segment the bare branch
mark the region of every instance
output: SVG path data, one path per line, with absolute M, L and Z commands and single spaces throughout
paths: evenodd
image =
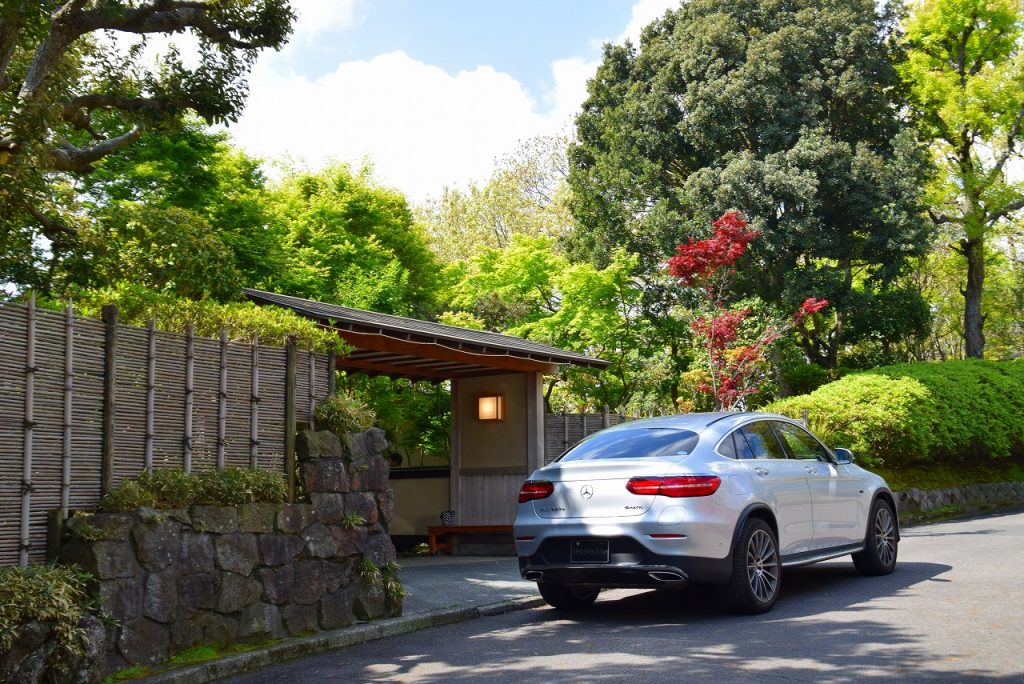
M 81 21 L 82 33 L 98 30 L 113 30 L 138 34 L 153 33 L 171 33 L 192 27 L 209 39 L 217 43 L 240 49 L 254 49 L 271 46 L 271 41 L 265 40 L 244 41 L 235 37 L 230 27 L 220 26 L 207 14 L 210 4 L 203 2 L 159 2 L 128 11 L 115 12 L 108 9 L 95 9 L 84 12 Z
M 959 223 L 963 221 L 963 217 L 959 217 L 951 216 L 941 212 L 936 212 L 930 208 L 927 210 L 930 218 L 934 224 L 939 225 L 949 223 Z
M 107 93 L 92 93 L 73 98 L 64 105 L 63 117 L 69 122 L 77 124 L 83 117 L 87 120 L 90 113 L 96 109 L 115 109 L 127 112 L 139 112 L 144 111 L 157 112 L 182 109 L 188 107 L 196 108 L 197 104 L 192 98 L 159 98 L 131 97 Z
M 1004 205 L 998 209 L 988 213 L 988 223 L 993 223 L 1023 208 L 1024 208 L 1024 195 L 1015 200 Z
M 1018 112 L 1012 125 L 1006 135 L 1005 147 L 996 164 L 990 172 L 987 179 L 988 183 L 993 183 L 1001 172 L 1015 148 L 1017 138 L 1021 131 L 1022 124 L 1024 124 L 1024 105 Z
M 71 0 L 52 15 L 50 32 L 37 51 L 18 97 L 24 102 L 34 99 L 47 76 L 59 58 L 78 37 L 99 30 L 111 30 L 137 34 L 156 33 L 175 33 L 191 27 L 213 42 L 239 49 L 256 49 L 276 45 L 275 38 L 268 37 L 247 41 L 236 38 L 232 31 L 233 27 L 218 25 L 207 13 L 211 6 L 208 2 L 160 0 L 134 9 L 105 6 L 83 11 L 86 0 Z
M 27 206 L 27 211 L 39 223 L 43 233 L 50 241 L 56 245 L 62 245 L 71 241 L 77 233 L 75 229 L 68 225 L 47 216 L 32 206 Z
M 142 126 L 137 124 L 132 129 L 118 137 L 109 139 L 88 148 L 78 148 L 66 142 L 51 151 L 51 169 L 60 171 L 89 172 L 93 170 L 92 163 L 130 144 L 139 138 L 143 130 Z

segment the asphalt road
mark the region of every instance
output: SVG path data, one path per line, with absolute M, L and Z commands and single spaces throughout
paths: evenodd
M 912 528 L 903 532 L 897 571 L 880 579 L 859 577 L 848 558 L 784 572 L 784 590 L 774 610 L 766 615 L 741 617 L 724 614 L 711 593 L 694 589 L 678 593 L 605 591 L 589 613 L 567 616 L 545 607 L 426 630 L 287 663 L 265 671 L 228 680 L 235 683 L 314 682 L 567 682 L 621 681 L 812 682 L 1023 682 L 1024 674 L 1024 512 Z

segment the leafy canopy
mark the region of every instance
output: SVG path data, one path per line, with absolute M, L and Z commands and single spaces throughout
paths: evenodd
M 917 199 L 926 162 L 897 113 L 901 86 L 893 67 L 893 13 L 869 0 L 795 0 L 691 0 L 644 29 L 639 47 L 608 45 L 577 122 L 577 142 L 569 150 L 573 213 L 578 227 L 568 240 L 572 253 L 605 264 L 617 245 L 639 255 L 641 270 L 652 274 L 667 253 L 730 208 L 741 208 L 764 237 L 753 250 L 741 294 L 757 294 L 770 303 L 792 310 L 808 295 L 826 298 L 835 306 L 836 322 L 803 350 L 813 361 L 834 367 L 846 319 L 856 313 L 848 304 L 856 276 L 870 292 L 882 292 L 903 267 L 906 257 L 923 251 L 928 233 Z

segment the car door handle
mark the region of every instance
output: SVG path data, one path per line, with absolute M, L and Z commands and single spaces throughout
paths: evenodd
M 810 474 L 817 474 L 818 471 L 816 466 L 805 466 L 805 471 Z
M 756 467 L 758 468 L 754 468 L 754 472 L 760 476 L 763 477 L 768 475 L 769 474 L 769 470 L 765 468 L 761 467 Z

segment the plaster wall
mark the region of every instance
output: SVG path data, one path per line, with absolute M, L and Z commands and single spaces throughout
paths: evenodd
M 448 478 L 440 478 L 418 479 L 392 479 L 390 484 L 394 492 L 395 510 L 389 529 L 391 535 L 427 535 L 427 527 L 440 524 L 440 512 L 450 509 L 450 490 Z
M 508 374 L 458 380 L 459 390 L 453 420 L 460 435 L 459 468 L 461 472 L 513 468 L 525 472 L 527 465 L 526 455 L 527 441 L 527 383 L 525 373 Z M 501 421 L 480 421 L 477 417 L 477 402 L 479 397 L 488 394 L 500 394 L 504 396 L 505 418 Z

